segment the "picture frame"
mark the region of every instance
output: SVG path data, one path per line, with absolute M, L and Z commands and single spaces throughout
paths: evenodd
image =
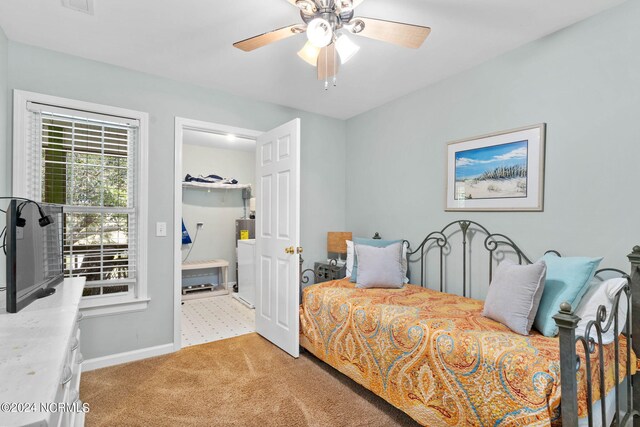
M 533 125 L 447 143 L 447 169 L 445 201 L 445 211 L 543 211 L 546 123 Z

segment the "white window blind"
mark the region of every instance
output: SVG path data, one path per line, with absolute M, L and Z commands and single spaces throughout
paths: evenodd
M 136 264 L 138 247 L 136 227 L 137 221 L 137 149 L 139 134 L 139 124 L 137 120 L 66 109 L 29 102 L 28 146 L 26 150 L 27 176 L 27 189 L 30 197 L 43 202 L 65 205 L 64 232 L 65 269 L 68 276 L 84 276 L 86 281 L 85 296 L 135 292 Z

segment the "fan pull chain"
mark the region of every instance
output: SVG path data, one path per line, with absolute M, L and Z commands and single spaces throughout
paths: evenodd
M 328 85 L 329 87 L 328 80 L 328 50 L 330 49 L 326 48 L 324 49 L 325 59 L 324 63 L 325 67 L 325 80 L 324 87 L 325 91 L 328 90 Z
M 334 44 L 333 55 L 333 86 L 335 87 L 337 86 L 336 81 L 337 83 L 337 63 L 338 59 L 337 57 L 338 55 L 336 49 L 335 51 L 335 46 Z

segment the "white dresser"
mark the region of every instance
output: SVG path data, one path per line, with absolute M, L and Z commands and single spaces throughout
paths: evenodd
M 84 284 L 84 278 L 67 279 L 57 287 L 53 295 L 35 301 L 18 313 L 10 314 L 5 311 L 4 291 L 1 298 L 0 327 L 0 409 L 0 426 L 84 426 L 83 404 L 80 400 L 79 392 L 82 358 L 79 350 L 80 336 L 79 323 L 82 317 L 78 310 Z

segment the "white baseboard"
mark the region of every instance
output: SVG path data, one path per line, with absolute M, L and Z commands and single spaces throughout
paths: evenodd
M 150 347 L 142 349 L 89 359 L 85 360 L 82 364 L 82 371 L 85 372 L 107 367 L 135 361 L 175 352 L 173 343 L 158 346 Z
M 238 293 L 232 293 L 232 297 L 239 302 L 245 306 L 250 309 L 255 309 L 255 306 L 251 303 L 245 300 L 241 297 L 240 297 Z

